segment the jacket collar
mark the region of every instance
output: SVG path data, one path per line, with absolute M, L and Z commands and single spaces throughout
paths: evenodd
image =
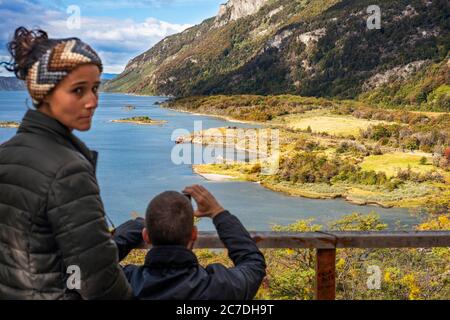
M 152 268 L 172 268 L 170 269 L 184 268 L 198 265 L 198 261 L 197 258 L 193 252 L 185 247 L 181 246 L 174 246 L 169 245 L 165 246 L 156 246 L 151 249 L 146 256 L 144 266 Z
M 59 143 L 77 151 L 83 155 L 93 166 L 95 171 L 97 162 L 98 152 L 89 150 L 85 144 L 78 138 L 65 126 L 57 120 L 39 111 L 35 110 L 29 109 L 24 116 L 17 132 L 19 133 L 26 132 L 45 136 L 53 140 L 55 140 Z

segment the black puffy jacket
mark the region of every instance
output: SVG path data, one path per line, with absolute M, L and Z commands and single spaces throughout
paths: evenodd
M 115 299 L 130 298 L 131 289 L 118 263 L 118 250 L 110 236 L 95 174 L 97 153 L 90 150 L 63 125 L 56 120 L 36 110 L 28 110 L 15 136 L 0 146 L 0 299 Z M 79 267 L 79 273 L 70 274 Z M 68 279 L 71 285 L 67 286 Z
M 215 216 L 213 221 L 218 234 L 235 266 L 230 269 L 219 263 L 211 264 L 203 268 L 199 263 L 194 253 L 185 247 L 179 246 L 156 246 L 147 253 L 144 266 L 128 265 L 123 268 L 133 290 L 135 297 L 139 299 L 160 300 L 246 300 L 253 299 L 265 275 L 266 266 L 264 257 L 249 234 L 236 216 L 225 211 Z M 122 260 L 131 250 L 141 244 L 142 240 L 141 232 L 144 225 L 143 220 L 135 220 L 126 223 L 117 228 L 114 237 L 119 249 L 119 255 Z

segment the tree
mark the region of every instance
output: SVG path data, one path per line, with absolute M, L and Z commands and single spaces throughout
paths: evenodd
M 450 161 L 450 147 L 447 147 L 444 152 L 444 156 L 446 159 Z

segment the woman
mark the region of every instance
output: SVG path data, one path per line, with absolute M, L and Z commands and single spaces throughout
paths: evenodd
M 25 80 L 35 108 L 27 111 L 15 136 L 0 146 L 0 298 L 7 299 L 118 299 L 131 297 L 131 289 L 118 263 L 118 251 L 109 233 L 95 175 L 97 153 L 90 150 L 73 134 L 73 130 L 86 131 L 90 129 L 93 116 L 98 104 L 98 90 L 102 65 L 100 58 L 89 46 L 76 38 L 64 39 L 49 39 L 45 31 L 39 30 L 30 30 L 20 27 L 15 32 L 13 40 L 8 44 L 12 58 L 11 63 L 3 63 L 9 71 L 14 71 L 19 79 Z

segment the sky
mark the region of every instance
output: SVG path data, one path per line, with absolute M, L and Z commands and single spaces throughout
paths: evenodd
M 99 0 L 95 1 L 81 0 L 58 0 L 54 1 L 44 0 L 0 0 L 0 61 L 9 61 L 10 57 L 6 47 L 16 28 L 22 26 L 29 28 L 39 27 L 47 32 L 51 38 L 77 37 L 92 46 L 99 54 L 105 66 L 105 73 L 121 73 L 128 61 L 147 50 L 168 35 L 178 33 L 200 22 L 217 14 L 220 4 L 227 0 Z M 12 75 L 1 67 L 0 76 L 6 76 Z

